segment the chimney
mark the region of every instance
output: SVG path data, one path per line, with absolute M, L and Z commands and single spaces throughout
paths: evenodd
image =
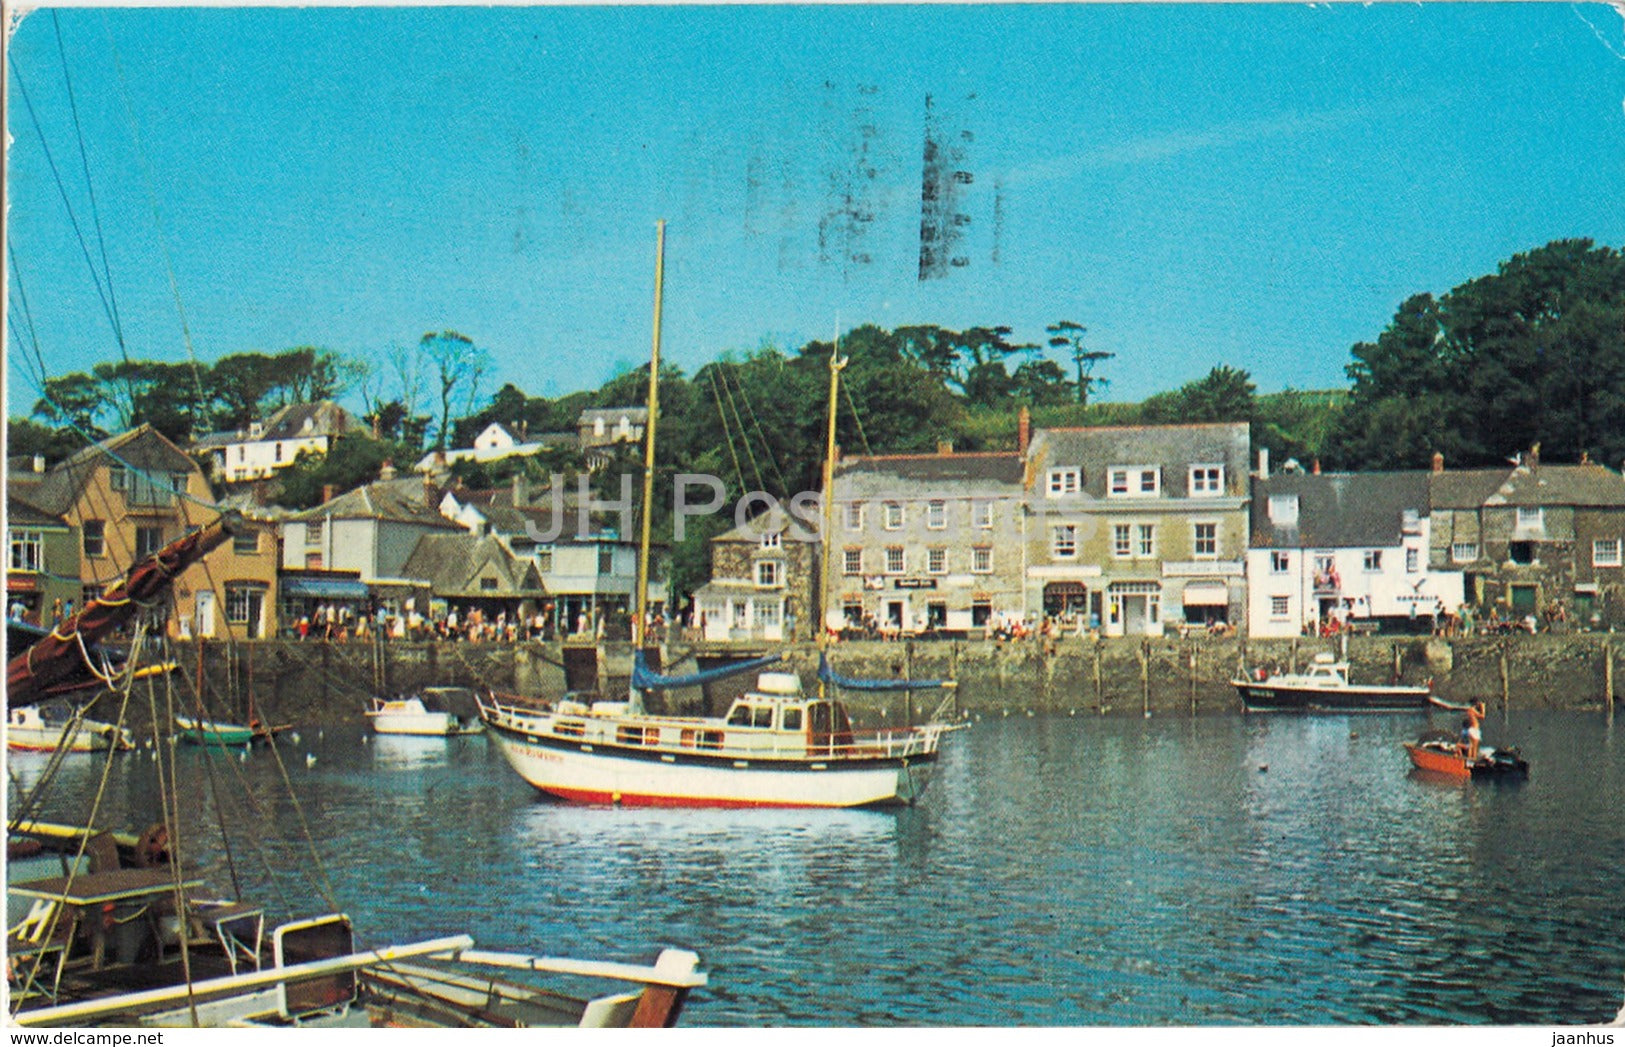
M 1582 451 L 1582 452 L 1579 464 L 1583 466 L 1593 464 L 1590 458 L 1588 451 Z
M 330 484 L 322 485 L 321 492 L 321 499 L 322 503 L 326 503 L 332 501 L 335 491 L 334 485 Z M 260 484 L 255 486 L 259 488 Z
M 1031 434 L 1031 419 L 1028 407 L 1021 406 L 1018 416 L 1018 445 L 1017 449 L 1018 455 L 1025 456 L 1029 446 Z
M 1442 453 L 1435 451 L 1432 457 L 1432 472 L 1436 474 L 1440 474 L 1444 472 L 1444 457 Z
M 379 479 L 382 483 L 395 479 L 396 475 L 396 471 L 392 461 L 386 460 L 380 468 Z
M 1540 463 L 1540 444 L 1537 440 L 1531 447 L 1528 458 L 1528 463 L 1531 469 L 1537 469 Z
M 1269 479 L 1270 474 L 1269 463 L 1269 451 L 1267 447 L 1261 447 L 1258 452 L 1258 462 L 1257 473 L 1259 478 L 1265 480 Z
M 443 471 L 447 466 L 447 459 L 445 449 L 436 449 L 433 453 L 433 468 L 437 471 Z
M 953 445 L 952 441 L 946 440 L 939 440 L 937 443 L 937 454 L 940 456 L 951 456 L 953 453 Z
M 1321 464 L 1319 458 L 1317 457 L 1312 459 L 1312 466 L 1311 471 L 1313 475 L 1321 475 Z

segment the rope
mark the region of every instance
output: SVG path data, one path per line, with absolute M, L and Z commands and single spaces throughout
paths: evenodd
M 733 438 L 721 397 L 721 393 L 718 385 L 716 367 L 708 371 L 718 409 L 719 417 L 741 490 L 743 492 L 746 486 L 738 456 L 734 446 Z

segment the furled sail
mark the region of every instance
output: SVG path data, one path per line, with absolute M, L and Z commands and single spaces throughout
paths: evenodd
M 684 675 L 664 675 L 651 670 L 646 663 L 643 651 L 639 650 L 635 653 L 631 685 L 634 690 L 647 691 L 664 690 L 701 685 L 765 667 L 780 661 L 781 655 L 769 655 Z
M 846 690 L 878 692 L 933 689 L 957 686 L 955 680 L 875 679 L 852 678 L 838 673 L 829 665 L 828 658 L 821 654 L 817 678 L 824 682 Z

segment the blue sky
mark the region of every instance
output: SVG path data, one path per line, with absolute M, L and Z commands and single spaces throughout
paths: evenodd
M 25 330 L 54 375 L 118 357 L 118 344 L 62 198 L 66 195 L 98 267 L 102 243 L 130 356 L 185 361 L 182 314 L 198 359 L 311 344 L 381 363 L 429 330 L 458 329 L 493 354 L 486 394 L 508 380 L 537 396 L 594 386 L 648 354 L 656 219 L 668 223 L 664 347 L 689 373 L 719 353 L 772 342 L 790 349 L 858 323 L 1010 324 L 1018 341 L 1044 341 L 1044 325 L 1066 318 L 1087 325 L 1089 346 L 1119 354 L 1102 367 L 1113 399 L 1138 399 L 1226 364 L 1250 371 L 1261 390 L 1341 386 L 1351 344 L 1375 338 L 1405 296 L 1447 290 L 1517 253 L 1566 236 L 1625 246 L 1625 21 L 1606 5 L 1464 3 L 1378 6 L 1184 5 L 66 9 L 30 13 L 14 31 L 11 80 L 9 410 L 24 414 L 35 398 L 14 333 Z M 920 280 L 922 157 L 927 136 L 958 151 L 956 266 Z M 67 80 L 86 149 L 81 159 Z

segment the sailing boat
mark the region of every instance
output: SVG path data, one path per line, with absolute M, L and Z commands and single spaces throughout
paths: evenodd
M 138 836 L 30 820 L 21 813 L 7 825 L 7 983 L 11 1023 L 26 1026 L 98 1025 L 363 1027 L 377 1024 L 440 1027 L 512 1027 L 543 1024 L 596 1025 L 673 1025 L 688 994 L 708 981 L 691 951 L 667 949 L 647 967 L 475 950 L 467 934 L 372 949 L 357 944 L 348 915 L 332 912 L 267 927 L 265 908 L 238 898 L 219 898 L 180 863 L 168 826 L 160 821 Z M 161 596 L 174 578 L 233 533 L 238 524 L 230 515 L 171 544 L 137 565 L 124 579 L 7 663 L 8 689 L 13 697 L 28 701 L 102 671 L 87 656 L 99 639 L 132 620 L 140 604 Z M 559 994 L 557 976 L 633 983 L 641 988 L 586 997 Z M 136 671 L 101 681 L 128 701 Z M 145 626 L 138 626 L 132 652 L 140 650 Z M 21 800 L 25 813 L 36 797 Z
M 697 685 L 772 665 L 776 655 L 682 676 L 657 674 L 648 667 L 643 644 L 646 623 L 652 489 L 657 425 L 664 222 L 658 224 L 653 345 L 650 365 L 634 663 L 628 702 L 561 702 L 557 708 L 490 696 L 480 699 L 481 718 L 511 766 L 526 781 L 545 795 L 576 802 L 664 807 L 857 807 L 905 805 L 917 802 L 929 779 L 943 734 L 954 728 L 946 723 L 867 732 L 855 731 L 843 703 L 823 694 L 805 695 L 797 674 L 774 670 L 760 672 L 755 688 L 734 701 L 723 717 L 686 717 L 649 714 L 644 707 L 644 694 Z M 833 454 L 835 406 L 841 362 L 832 353 L 829 443 Z M 825 543 L 828 539 L 830 462 L 825 463 Z M 942 685 L 938 682 L 901 684 L 910 688 Z

